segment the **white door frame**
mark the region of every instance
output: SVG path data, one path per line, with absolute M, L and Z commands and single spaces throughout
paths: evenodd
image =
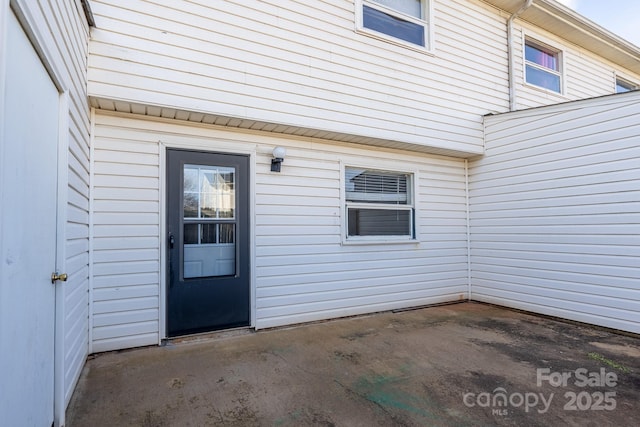
M 50 34 L 43 30 L 48 27 L 41 17 L 32 11 L 38 5 L 31 0 L 0 0 L 0 26 L 3 30 L 1 39 L 6 40 L 6 25 L 9 14 L 13 10 L 59 93 L 59 105 L 57 161 L 57 198 L 56 221 L 56 271 L 65 273 L 66 250 L 66 218 L 68 175 L 69 119 L 69 81 L 63 72 L 64 66 L 62 59 L 53 48 L 53 40 Z M 65 374 L 64 321 L 65 309 L 64 305 L 65 295 L 64 282 L 57 282 L 55 292 L 55 310 L 54 359 L 54 423 L 58 426 L 65 424 L 66 399 L 65 394 Z M 0 99 L 4 99 L 7 55 L 0 54 Z M 3 105 L 0 105 L 0 117 L 4 117 Z M 0 135 L 4 128 L 3 120 L 0 124 Z M 0 52 L 7 52 L 3 45 Z M 3 153 L 0 149 L 0 161 Z
M 166 274 L 168 253 L 165 236 L 167 235 L 167 209 L 166 184 L 167 174 L 166 153 L 167 149 L 186 149 L 243 155 L 249 155 L 249 205 L 251 209 L 249 221 L 249 235 L 250 243 L 249 247 L 250 267 L 250 318 L 249 327 L 255 328 L 256 320 L 256 299 L 255 234 L 255 216 L 256 144 L 244 146 L 225 141 L 221 138 L 212 136 L 211 138 L 204 138 L 198 137 L 188 142 L 179 142 L 170 138 L 165 138 L 158 143 L 159 151 L 160 183 L 159 187 L 160 193 L 160 228 L 160 271 L 159 338 L 159 345 L 163 344 L 162 340 L 167 338 L 167 309 Z

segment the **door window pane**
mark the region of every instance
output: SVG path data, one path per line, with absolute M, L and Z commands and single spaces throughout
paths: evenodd
M 217 224 L 212 224 L 207 223 L 207 224 L 200 224 L 201 235 L 200 244 L 213 244 L 217 243 Z
M 184 192 L 198 192 L 199 187 L 198 184 L 198 172 L 197 168 L 191 167 L 185 167 L 184 174 Z
M 236 271 L 235 222 L 230 222 L 235 219 L 235 168 L 198 165 L 184 165 L 183 201 L 184 227 L 183 243 L 183 278 L 190 278 L 224 276 L 235 275 Z
M 200 218 L 215 218 L 216 216 L 217 199 L 216 182 L 214 173 L 212 171 L 200 170 Z
M 184 218 L 235 218 L 235 168 L 188 165 L 184 165 L 183 207 Z
M 199 244 L 199 224 L 184 224 L 184 234 L 183 238 L 185 244 Z
M 219 239 L 219 243 L 224 244 L 235 243 L 235 224 L 219 224 L 220 230 Z
M 185 167 L 184 174 L 184 187 L 183 206 L 184 218 L 198 218 L 198 210 L 199 198 L 198 194 L 199 190 L 198 181 L 198 171 L 197 169 Z
M 220 170 L 217 178 L 219 193 L 218 218 L 234 218 L 235 208 L 235 192 L 234 173 L 228 171 Z

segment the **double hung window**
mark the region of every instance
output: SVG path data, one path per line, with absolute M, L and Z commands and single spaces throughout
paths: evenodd
M 429 14 L 428 0 L 358 0 L 357 4 L 360 21 L 359 29 L 365 32 L 371 32 L 389 39 L 421 47 L 428 48 L 429 42 L 428 28 Z
M 525 66 L 526 82 L 558 93 L 562 93 L 561 72 L 561 56 L 559 51 L 552 49 L 541 44 L 530 40 L 525 40 Z
M 352 167 L 345 167 L 345 186 L 346 240 L 411 240 L 415 237 L 414 224 L 413 175 L 407 173 Z

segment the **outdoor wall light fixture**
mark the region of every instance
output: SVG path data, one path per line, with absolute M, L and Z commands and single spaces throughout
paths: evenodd
M 275 147 L 272 153 L 273 157 L 271 161 L 271 171 L 274 172 L 280 172 L 281 170 L 281 165 L 283 161 L 286 154 L 286 149 L 283 147 Z

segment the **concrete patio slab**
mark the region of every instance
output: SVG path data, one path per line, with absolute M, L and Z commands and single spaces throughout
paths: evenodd
M 478 303 L 466 303 L 393 313 L 385 313 L 266 331 L 217 334 L 208 339 L 173 343 L 163 346 L 100 354 L 88 361 L 68 409 L 67 426 L 310 426 L 636 426 L 640 417 L 640 338 L 587 326 L 573 324 Z

